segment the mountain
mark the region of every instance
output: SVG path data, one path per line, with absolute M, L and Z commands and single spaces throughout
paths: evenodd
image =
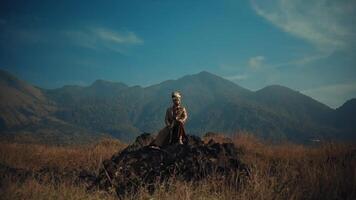
M 91 134 L 106 133 L 127 142 L 142 132 L 156 132 L 164 126 L 164 116 L 166 108 L 171 105 L 170 92 L 177 90 L 181 91 L 183 95 L 182 101 L 188 112 L 188 121 L 186 125 L 187 131 L 192 134 L 200 135 L 210 131 L 215 132 L 222 132 L 226 134 L 233 134 L 239 131 L 248 131 L 263 137 L 278 140 L 290 140 L 298 142 L 306 142 L 311 139 L 318 138 L 355 138 L 352 133 L 353 117 L 352 112 L 356 103 L 352 101 L 335 110 L 299 92 L 283 86 L 276 85 L 268 86 L 255 92 L 241 87 L 234 83 L 211 73 L 204 71 L 197 74 L 187 75 L 176 80 L 169 80 L 148 87 L 134 86 L 128 86 L 124 83 L 98 80 L 89 86 L 66 86 L 55 89 L 43 89 L 34 87 L 14 77 L 6 72 L 2 72 L 0 83 L 0 88 L 6 88 L 5 92 L 16 95 L 1 95 L 1 118 L 6 130 L 13 130 L 8 121 L 21 121 L 15 126 L 17 130 L 23 130 L 25 124 L 20 120 L 23 113 L 28 113 L 23 107 L 31 111 L 38 121 L 50 120 L 66 125 L 63 130 L 82 133 L 86 131 Z M 17 93 L 21 93 L 23 101 L 17 102 L 16 106 L 11 106 L 12 99 L 16 99 Z M 27 124 L 36 124 L 36 120 L 28 120 Z M 51 130 L 54 128 L 53 124 L 46 127 Z M 42 123 L 43 128 L 50 123 Z M 12 109 L 10 116 L 8 109 Z
M 8 128 L 19 126 L 23 126 L 39 121 L 44 117 L 49 115 L 49 113 L 55 111 L 55 107 L 51 105 L 45 95 L 41 91 L 40 89 L 33 86 L 23 81 L 18 79 L 14 76 L 5 71 L 0 70 L 0 129 L 2 130 Z
M 283 115 L 286 117 L 304 120 L 309 120 L 323 122 L 326 118 L 333 110 L 329 107 L 299 92 L 283 86 L 276 85 L 272 85 L 264 88 L 255 92 L 254 96 L 256 101 L 260 102 L 264 106 L 284 114 Z
M 69 143 L 74 139 L 79 139 L 84 141 L 88 141 L 105 134 L 83 128 L 59 119 L 55 117 L 55 113 L 60 110 L 54 101 L 53 101 L 43 92 L 44 90 L 31 85 L 17 78 L 6 71 L 0 70 L 0 123 L 1 137 L 5 137 L 9 139 L 24 138 L 31 138 L 31 140 L 41 141 L 47 143 L 53 143 L 57 141 L 60 143 Z
M 283 132 L 288 132 L 289 138 L 299 139 L 314 138 L 321 138 L 335 134 L 337 133 L 333 128 L 328 125 L 329 119 L 333 114 L 334 110 L 327 106 L 299 92 L 283 86 L 277 85 L 271 85 L 255 92 L 254 99 L 264 108 L 275 114 L 280 119 L 280 123 L 276 126 L 282 129 Z
M 163 120 L 166 108 L 171 105 L 171 100 L 170 95 L 172 91 L 177 90 L 183 94 L 183 104 L 187 107 L 190 120 L 187 124 L 187 127 L 196 134 L 200 134 L 208 126 L 202 122 L 200 116 L 209 112 L 211 106 L 217 104 L 224 105 L 230 102 L 234 102 L 240 104 L 244 104 L 248 96 L 252 94 L 252 92 L 222 78 L 204 71 L 194 75 L 188 75 L 176 80 L 171 80 L 142 89 L 144 90 L 144 99 L 142 99 L 143 105 L 142 104 L 143 111 L 135 121 L 135 125 L 145 130 L 152 131 L 157 130 L 157 128 L 163 126 Z
M 343 104 L 343 105 L 336 109 L 335 113 L 331 122 L 336 127 L 339 129 L 343 129 L 343 132 L 345 132 L 349 134 L 347 138 L 351 137 L 355 134 L 356 126 L 356 114 L 355 116 L 356 110 L 356 98 L 349 100 Z

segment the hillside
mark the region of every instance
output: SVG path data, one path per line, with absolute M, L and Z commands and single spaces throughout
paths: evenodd
M 241 87 L 234 83 L 211 73 L 204 71 L 197 74 L 188 75 L 176 80 L 169 80 L 148 87 L 128 86 L 123 83 L 98 80 L 89 86 L 65 86 L 61 88 L 47 90 L 34 87 L 5 72 L 2 72 L 1 81 L 2 94 L 1 99 L 1 119 L 3 130 L 12 133 L 25 130 L 30 133 L 32 131 L 30 127 L 41 127 L 48 130 L 55 130 L 59 134 L 63 130 L 67 135 L 86 132 L 95 135 L 99 133 L 107 134 L 128 142 L 141 133 L 146 132 L 154 133 L 163 127 L 165 110 L 171 104 L 170 93 L 175 90 L 181 91 L 183 95 L 183 104 L 187 108 L 189 117 L 186 127 L 190 134 L 200 135 L 208 131 L 221 132 L 231 135 L 241 131 L 248 131 L 265 138 L 276 140 L 289 140 L 303 143 L 307 143 L 312 139 L 355 139 L 351 111 L 354 107 L 349 103 L 335 110 L 307 96 L 286 87 L 277 85 L 269 86 L 255 92 Z M 57 127 L 50 124 L 57 123 Z
M 250 200 L 289 199 L 355 199 L 356 195 L 354 188 L 356 181 L 355 169 L 356 165 L 356 150 L 354 145 L 331 143 L 325 143 L 312 147 L 286 143 L 270 145 L 249 134 L 228 138 L 215 134 L 202 137 L 205 147 L 189 153 L 199 153 L 206 148 L 213 150 L 222 146 L 229 147 L 225 144 L 212 146 L 211 139 L 222 142 L 232 142 L 238 151 L 238 163 L 231 162 L 225 166 L 244 163 L 251 169 L 251 173 L 247 179 L 239 178 L 231 180 L 232 176 L 220 176 L 218 171 L 199 181 L 195 180 L 191 182 L 173 177 L 161 183 L 157 182 L 153 185 L 156 189 L 152 192 L 147 187 L 147 183 L 137 181 L 136 173 L 144 173 L 147 168 L 147 162 L 151 162 L 154 168 L 161 167 L 158 160 L 164 152 L 153 149 L 147 151 L 133 150 L 132 153 L 127 153 L 126 145 L 117 140 L 101 140 L 94 143 L 81 146 L 56 146 L 32 144 L 7 143 L 0 141 L 0 178 L 0 191 L 2 199 L 64 199 L 89 199 L 93 200 L 102 199 L 113 200 L 118 198 L 118 194 L 126 192 L 127 196 L 121 199 L 167 199 L 171 200 L 206 199 L 229 200 L 233 199 Z M 131 178 L 117 184 L 114 179 L 110 184 L 109 178 L 116 169 L 118 173 L 126 173 L 125 177 Z M 139 187 L 134 193 L 130 187 L 114 189 L 124 183 L 129 180 L 132 188 Z M 201 157 L 200 164 L 218 161 L 216 159 Z M 88 188 L 88 182 L 95 182 L 97 175 L 100 181 L 96 182 L 100 187 Z M 188 169 L 179 173 L 189 173 L 197 168 L 191 167 L 191 162 L 186 162 Z M 124 169 L 112 167 L 113 162 L 119 162 L 121 158 L 126 160 L 123 164 L 117 163 Z M 147 157 L 148 152 L 153 154 L 153 159 Z M 196 172 L 190 177 L 199 176 Z M 175 175 L 174 172 L 164 175 Z M 205 150 L 202 155 L 210 152 Z M 181 150 L 177 155 L 185 152 Z M 215 154 L 220 151 L 211 151 Z M 185 161 L 190 161 L 187 156 Z M 115 176 L 115 180 L 121 177 Z M 151 176 L 155 174 L 147 174 Z
M 30 141 L 50 144 L 57 143 L 64 144 L 89 142 L 99 137 L 108 136 L 103 133 L 98 132 L 94 130 L 90 130 L 80 127 L 57 118 L 55 114 L 59 109 L 57 102 L 53 101 L 43 92 L 43 89 L 33 86 L 26 82 L 19 79 L 5 71 L 0 70 L 0 122 L 1 138 L 13 141 Z
M 18 79 L 5 71 L 0 70 L 0 128 L 3 130 L 9 128 L 20 126 L 25 126 L 32 123 L 36 123 L 56 110 L 55 106 L 51 105 L 46 97 L 41 91 L 41 90 L 23 81 Z
M 333 123 L 335 127 L 345 130 L 343 131 L 349 134 L 344 137 L 347 138 L 351 138 L 355 136 L 356 124 L 356 114 L 355 116 L 356 110 L 356 99 L 351 99 L 335 110 L 335 113 L 332 118 L 330 123 Z

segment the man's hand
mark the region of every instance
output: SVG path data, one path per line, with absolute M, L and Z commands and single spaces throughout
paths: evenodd
M 184 120 L 182 119 L 177 120 L 179 123 L 184 124 Z
M 169 124 L 165 127 L 169 127 L 167 128 L 171 129 L 173 128 L 173 123 Z

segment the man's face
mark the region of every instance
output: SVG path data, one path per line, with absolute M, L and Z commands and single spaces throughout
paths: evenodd
M 175 105 L 179 105 L 180 103 L 180 99 L 178 98 L 173 98 L 172 100 L 174 104 Z

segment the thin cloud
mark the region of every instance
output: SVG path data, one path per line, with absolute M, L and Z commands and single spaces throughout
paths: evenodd
M 248 64 L 250 68 L 255 70 L 260 69 L 263 64 L 263 63 L 265 59 L 265 57 L 263 56 L 254 56 L 256 57 L 252 57 L 248 60 Z
M 228 76 L 224 76 L 223 78 L 233 81 L 238 81 L 245 80 L 249 77 L 245 74 L 237 74 L 239 75 Z
M 95 36 L 103 40 L 110 41 L 108 42 L 113 42 L 119 44 L 126 44 L 137 45 L 142 44 L 144 43 L 142 39 L 137 36 L 134 32 L 128 31 L 123 31 L 119 32 L 101 28 L 96 28 L 92 30 Z
M 85 48 L 96 49 L 98 48 L 97 42 L 98 42 L 96 37 L 89 33 L 84 31 L 72 30 L 68 30 L 70 31 L 64 31 L 62 32 L 64 36 L 68 37 L 71 41 L 72 42 L 77 45 Z
M 132 31 L 125 30 L 123 31 L 116 31 L 109 29 L 95 27 L 97 28 L 86 28 L 74 30 L 65 30 L 55 31 L 47 29 L 31 29 L 9 28 L 0 33 L 0 38 L 2 41 L 11 42 L 17 45 L 47 44 L 58 44 L 58 43 L 78 46 L 95 50 L 109 50 L 117 52 L 123 54 L 127 54 L 133 46 L 136 46 L 144 44 L 144 41 Z M 1 18 L 0 21 L 1 24 Z
M 336 108 L 342 105 L 347 100 L 352 98 L 356 98 L 356 82 L 351 82 L 347 83 L 343 83 L 330 85 L 320 86 L 322 87 L 313 88 L 301 91 L 304 94 L 312 97 L 320 101 L 325 103 L 331 107 Z
M 356 16 L 356 5 L 355 1 L 351 0 L 338 1 L 332 0 L 276 0 L 272 1 L 256 0 L 251 0 L 251 4 L 256 13 L 284 31 L 303 39 L 311 43 L 321 51 L 333 51 L 346 48 L 351 45 L 355 45 L 355 31 L 354 20 Z
M 324 59 L 330 56 L 332 52 L 318 52 L 318 53 L 307 55 L 297 58 L 285 62 L 273 63 L 269 64 L 271 65 L 266 65 L 265 64 L 266 68 L 271 68 L 290 67 L 304 67 L 311 63 L 319 61 Z
M 74 44 L 87 48 L 99 50 L 102 49 L 108 49 L 122 54 L 126 54 L 130 47 L 144 44 L 144 40 L 131 31 L 116 31 L 104 28 L 99 28 L 95 27 L 97 28 L 93 28 L 78 30 L 63 31 L 63 34 L 70 38 Z

